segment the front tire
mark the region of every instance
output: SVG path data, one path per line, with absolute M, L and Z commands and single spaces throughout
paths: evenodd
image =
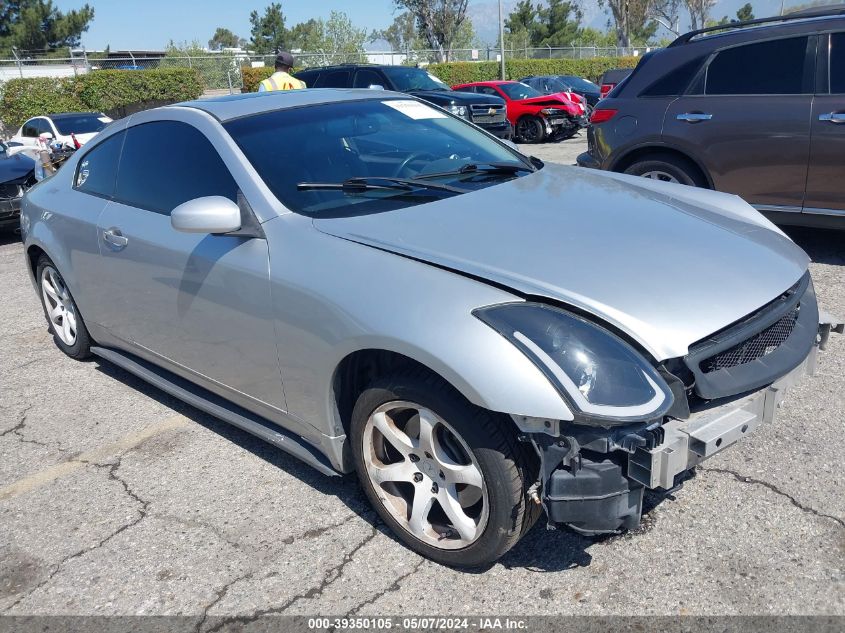
M 64 280 L 51 260 L 43 254 L 37 262 L 36 275 L 43 309 L 56 345 L 68 356 L 77 360 L 82 360 L 90 356 L 91 339 L 77 306 Z
M 353 411 L 351 431 L 352 453 L 356 471 L 366 495 L 383 520 L 402 541 L 416 552 L 441 564 L 458 567 L 476 567 L 492 563 L 514 546 L 539 515 L 538 507 L 529 501 L 525 490 L 536 474 L 530 457 L 518 441 L 509 420 L 472 405 L 441 378 L 420 371 L 406 371 L 377 380 L 360 395 Z
M 536 117 L 532 116 L 525 116 L 517 121 L 515 132 L 516 137 L 523 143 L 542 143 L 546 136 L 545 125 L 543 121 Z

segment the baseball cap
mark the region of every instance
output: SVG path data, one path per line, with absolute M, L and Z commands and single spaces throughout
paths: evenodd
M 294 58 L 292 54 L 286 51 L 278 51 L 276 58 L 275 63 L 292 67 L 294 66 Z

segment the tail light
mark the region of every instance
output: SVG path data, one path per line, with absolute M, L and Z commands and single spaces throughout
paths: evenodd
M 606 97 L 609 92 L 615 87 L 615 84 L 602 84 L 600 88 L 600 98 L 602 98 Z
M 71 133 L 71 138 L 73 142 L 75 149 L 79 149 L 83 146 L 82 145 L 75 136 L 75 134 Z
M 594 109 L 590 119 L 590 124 L 597 124 L 605 122 L 609 120 L 614 117 L 617 112 L 617 109 L 601 108 Z

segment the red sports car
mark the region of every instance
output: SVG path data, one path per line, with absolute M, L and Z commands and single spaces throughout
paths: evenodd
M 557 140 L 569 138 L 587 124 L 583 99 L 573 93 L 558 93 L 550 95 L 544 95 L 528 85 L 514 81 L 487 81 L 455 85 L 452 89 L 498 96 L 505 99 L 507 106 L 507 117 L 514 127 L 516 138 L 523 142 L 541 142 L 546 139 Z

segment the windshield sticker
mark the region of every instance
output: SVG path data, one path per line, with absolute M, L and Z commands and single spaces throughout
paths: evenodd
M 431 107 L 419 102 L 411 100 L 392 100 L 382 102 L 386 105 L 400 112 L 413 119 L 419 120 L 424 119 L 448 118 L 445 114 L 438 111 Z

